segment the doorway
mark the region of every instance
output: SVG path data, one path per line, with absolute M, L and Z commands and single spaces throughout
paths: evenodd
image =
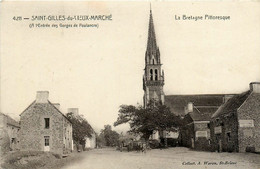
M 50 151 L 50 136 L 44 136 L 44 151 Z

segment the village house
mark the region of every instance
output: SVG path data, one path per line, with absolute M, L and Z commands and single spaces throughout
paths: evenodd
M 92 132 L 91 137 L 86 136 L 85 148 L 96 148 L 96 134 L 93 128 L 90 125 Z M 79 114 L 79 109 L 77 108 L 68 108 L 68 113 L 72 113 L 72 115 L 76 118 L 80 120 L 81 120 L 85 119 L 80 115 Z M 76 147 L 76 145 L 73 146 Z
M 209 106 L 211 105 L 203 106 L 196 106 L 192 103 L 190 102 L 185 108 L 185 115 L 183 119 L 183 124 L 180 130 L 180 144 L 183 146 L 198 150 L 202 150 L 207 151 L 211 150 L 210 135 L 210 121 L 211 117 L 213 114 L 218 108 L 218 106 Z
M 86 137 L 85 149 L 86 148 L 90 148 L 91 149 L 96 148 L 96 135 L 94 131 L 93 130 L 92 137 Z
M 254 82 L 250 84 L 250 90 L 234 96 L 226 101 L 213 115 L 211 121 L 211 134 L 212 146 L 215 151 L 242 152 L 260 152 L 260 90 L 260 82 Z
M 20 126 L 18 122 L 13 119 L 9 116 L 0 112 L 0 123 L 1 137 L 5 137 L 6 138 L 1 138 L 1 140 L 7 140 L 7 142 L 2 145 L 0 145 L 3 149 L 7 149 L 4 151 L 14 150 L 18 150 L 19 148 L 19 144 L 18 133 L 20 129 Z
M 36 100 L 31 103 L 20 115 L 20 123 L 21 127 L 19 135 L 20 137 L 20 150 L 25 151 L 48 151 L 60 154 L 66 154 L 71 152 L 73 148 L 72 131 L 72 124 L 67 118 L 59 109 L 60 104 L 55 104 L 51 103 L 48 99 L 49 95 L 49 91 L 38 91 L 36 96 Z

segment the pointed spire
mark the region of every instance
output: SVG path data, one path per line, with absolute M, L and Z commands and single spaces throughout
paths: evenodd
M 146 61 L 149 62 L 149 61 L 152 57 L 152 55 L 154 56 L 157 61 L 157 63 L 160 63 L 157 53 L 158 53 L 157 51 L 158 49 L 156 41 L 155 31 L 154 26 L 152 13 L 151 4 L 150 2 L 150 16 L 149 20 L 148 37 L 147 43 L 146 58 L 147 56 Z
M 156 50 L 157 48 L 156 41 L 155 32 L 153 20 L 152 11 L 150 6 L 150 15 L 149 24 L 148 35 L 147 50 L 149 49 L 152 50 Z

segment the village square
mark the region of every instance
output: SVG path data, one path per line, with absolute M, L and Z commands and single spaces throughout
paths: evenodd
M 135 169 L 174 169 L 191 168 L 242 169 L 246 168 L 255 169 L 260 169 L 260 81 L 249 82 L 245 90 L 239 93 L 211 94 L 179 94 L 169 93 L 164 90 L 167 77 L 163 69 L 164 60 L 162 60 L 158 41 L 159 37 L 155 30 L 154 14 L 150 6 L 147 41 L 144 57 L 139 59 L 144 61 L 144 73 L 142 78 L 143 98 L 143 103 L 135 105 L 125 103 L 118 105 L 117 117 L 112 124 L 103 124 L 104 128 L 98 131 L 91 125 L 97 123 L 89 120 L 78 107 L 69 107 L 56 103 L 51 92 L 44 90 L 32 91 L 34 96 L 29 105 L 20 105 L 25 108 L 19 114 L 19 121 L 4 112 L 0 112 L 0 168 L 7 169 L 24 169 L 28 168 L 51 169 Z M 124 132 L 115 131 L 115 128 L 122 125 L 129 125 L 128 130 Z M 87 24 L 79 26 L 86 27 Z M 109 99 L 109 95 L 104 97 Z

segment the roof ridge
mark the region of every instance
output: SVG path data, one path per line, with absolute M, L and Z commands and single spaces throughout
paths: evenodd
M 1 114 L 7 118 L 7 119 L 6 123 L 13 126 L 18 127 L 20 127 L 19 123 L 20 122 L 16 120 L 11 117 L 10 115 L 0 112 L 0 114 Z
M 27 105 L 27 107 L 23 112 L 22 110 L 22 114 L 21 112 L 19 116 L 21 116 L 27 109 L 28 111 L 28 108 L 32 106 L 36 101 L 35 99 L 31 104 L 30 103 L 28 107 Z
M 167 96 L 221 96 L 224 95 L 222 96 L 227 95 L 238 95 L 236 94 L 181 94 L 173 95 L 175 94 L 171 95 L 164 95 Z
M 218 109 L 211 117 L 214 118 L 218 117 L 225 114 L 229 114 L 229 113 L 234 111 L 232 110 L 236 110 L 237 111 L 240 106 L 244 103 L 251 94 L 251 91 L 249 90 L 246 91 L 236 95 L 228 100 L 228 101 L 221 105 Z M 247 98 L 244 98 L 245 97 Z
M 53 103 L 48 100 L 47 100 L 49 104 L 50 104 L 61 114 L 70 122 L 70 120 L 65 116 L 66 115 L 62 113 L 57 107 L 53 105 Z
M 245 100 L 243 102 L 237 109 L 237 112 L 240 108 L 240 106 L 241 108 L 243 104 L 247 101 L 250 96 L 250 94 L 251 96 L 253 92 L 250 90 L 248 91 L 246 91 L 250 93 L 249 94 Z M 245 93 L 246 93 L 246 92 L 245 92 Z

